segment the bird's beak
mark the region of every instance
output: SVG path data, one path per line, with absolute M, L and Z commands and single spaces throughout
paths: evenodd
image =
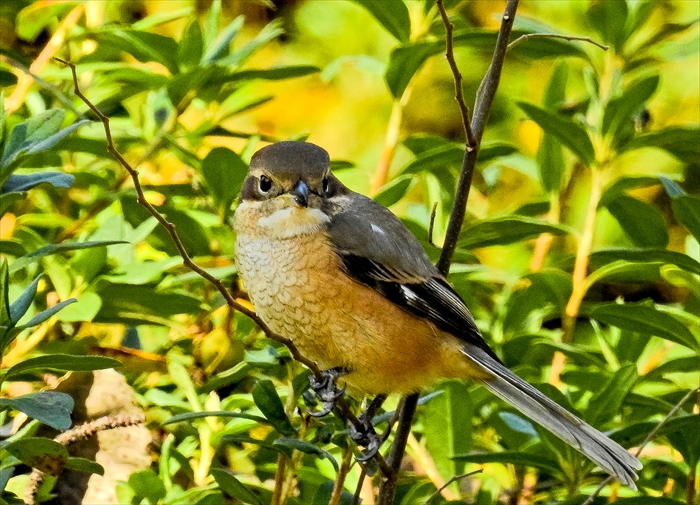
M 294 199 L 297 204 L 303 207 L 307 207 L 309 198 L 309 189 L 307 185 L 300 179 L 294 187 L 289 193 L 290 195 L 294 196 Z

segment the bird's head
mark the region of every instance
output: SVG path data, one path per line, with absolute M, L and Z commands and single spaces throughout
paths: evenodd
M 239 207 L 236 212 L 235 226 L 238 231 L 256 231 L 272 237 L 283 238 L 316 232 L 328 222 L 338 204 L 338 199 L 349 192 L 330 171 L 330 162 L 328 152 L 312 143 L 285 141 L 265 147 L 255 153 L 251 160 L 249 172 L 242 187 Z

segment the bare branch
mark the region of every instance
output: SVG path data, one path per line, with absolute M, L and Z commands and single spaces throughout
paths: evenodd
M 609 49 L 609 46 L 601 44 L 586 36 L 575 36 L 551 33 L 529 33 L 521 36 L 512 42 L 508 44 L 507 49 L 509 51 L 514 47 L 529 39 L 538 38 L 551 38 L 564 39 L 570 41 L 583 41 L 594 45 L 606 51 Z
M 689 391 L 668 413 L 654 428 L 647 436 L 635 453 L 635 456 L 638 457 L 649 442 L 650 443 L 659 431 L 682 407 L 694 394 L 700 393 L 700 386 Z M 604 488 L 615 478 L 610 476 L 603 480 L 593 493 L 584 501 L 582 505 L 590 505 Z
M 509 39 L 518 5 L 519 0 L 508 0 L 503 16 L 493 57 L 490 66 L 477 91 L 476 102 L 471 122 L 471 126 L 475 142 L 472 150 L 466 149 L 463 161 L 454 204 L 440 258 L 437 265 L 439 270 L 445 275 L 448 273 L 466 211 L 466 207 L 480 144 L 496 91 L 500 82 L 500 77 L 506 54 Z
M 137 194 L 137 202 L 141 205 L 165 228 L 183 260 L 183 264 L 216 287 L 230 307 L 242 313 L 254 321 L 267 337 L 284 344 L 288 349 L 292 357 L 304 365 L 321 381 L 322 376 L 316 363 L 304 357 L 290 339 L 272 331 L 257 314 L 236 300 L 220 279 L 215 277 L 194 262 L 187 252 L 176 230 L 176 226 L 170 222 L 154 207 L 147 200 L 140 182 L 138 173 L 116 148 L 112 136 L 109 120 L 80 90 L 75 63 L 56 58 L 56 60 L 70 67 L 72 74 L 75 94 L 84 102 L 103 124 L 107 142 L 107 150 L 112 154 L 131 177 Z M 359 430 L 363 429 L 363 425 L 356 417 L 343 397 L 336 399 L 336 405 L 345 418 Z M 379 453 L 375 457 L 382 471 L 388 471 L 388 467 Z
M 436 4 L 437 8 L 440 13 L 446 32 L 446 45 L 445 56 L 451 68 L 454 77 L 455 93 L 455 98 L 459 106 L 461 114 L 463 127 L 465 132 L 466 146 L 467 152 L 474 150 L 477 146 L 477 142 L 473 134 L 469 117 L 469 111 L 464 98 L 462 86 L 462 76 L 455 61 L 453 45 L 453 37 L 454 25 L 450 22 L 442 0 L 436 0 Z

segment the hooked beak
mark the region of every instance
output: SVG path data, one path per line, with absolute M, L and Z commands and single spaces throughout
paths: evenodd
M 297 204 L 303 207 L 307 207 L 309 198 L 309 189 L 307 185 L 300 179 L 294 187 L 289 193 L 290 195 L 294 196 L 294 199 Z

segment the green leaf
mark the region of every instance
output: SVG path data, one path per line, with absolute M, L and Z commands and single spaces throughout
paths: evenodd
M 507 216 L 503 217 L 487 219 L 475 222 L 461 232 L 458 247 L 472 249 L 497 245 L 505 245 L 536 237 L 543 233 L 549 233 L 555 235 L 561 235 L 569 233 L 569 229 L 562 225 L 551 223 L 545 220 L 524 216 Z
M 201 58 L 200 65 L 203 66 L 216 61 L 228 54 L 229 49 L 231 42 L 235 39 L 243 25 L 244 20 L 244 16 L 238 16 L 226 27 L 221 32 L 217 37 L 206 49 L 205 53 Z
M 665 177 L 659 177 L 667 193 L 672 199 L 672 208 L 675 218 L 688 229 L 695 238 L 700 241 L 700 198 L 693 195 L 687 195 L 684 190 L 673 181 Z
M 508 156 L 512 154 L 518 153 L 518 148 L 514 145 L 509 143 L 498 141 L 487 141 L 482 143 L 479 148 L 477 162 L 480 163 L 485 163 L 499 157 Z M 463 157 L 464 153 L 464 149 L 460 149 L 460 153 Z M 460 159 L 459 163 L 461 163 Z
M 219 31 L 219 27 L 221 15 L 221 0 L 214 0 L 211 4 L 207 18 L 204 25 L 203 36 L 203 41 L 205 46 L 209 46 L 214 40 Z
M 156 473 L 149 469 L 132 473 L 128 479 L 128 484 L 135 492 L 137 496 L 145 498 L 152 504 L 159 503 L 160 500 L 165 497 L 167 492 L 163 483 Z
M 94 321 L 99 322 L 126 324 L 132 323 L 139 324 L 164 324 L 173 324 L 167 319 L 171 316 L 178 314 L 198 314 L 201 309 L 202 300 L 187 293 L 171 290 L 162 292 L 149 286 L 135 286 L 119 284 L 105 283 L 98 287 L 97 293 L 102 301 L 102 305 Z
M 544 132 L 537 155 L 537 159 L 540 169 L 540 177 L 544 190 L 550 193 L 558 192 L 563 182 L 564 164 L 564 159 L 561 145 L 551 133 Z M 557 110 L 565 100 L 565 92 L 568 75 L 568 67 L 565 62 L 559 62 L 555 67 L 549 81 L 543 97 L 543 106 L 549 110 Z
M 262 503 L 258 497 L 234 476 L 225 470 L 217 468 L 212 468 L 210 472 L 223 492 L 231 497 L 241 501 L 241 502 L 253 505 L 262 505 Z
M 57 188 L 68 188 L 72 186 L 75 179 L 73 175 L 60 172 L 41 172 L 37 173 L 23 175 L 13 174 L 8 177 L 0 190 L 0 194 L 15 192 L 21 192 L 26 191 L 35 187 L 42 183 L 48 183 Z
M 416 158 L 402 169 L 402 174 L 415 174 L 423 172 L 432 172 L 438 169 L 442 169 L 453 166 L 460 167 L 464 157 L 464 149 L 452 143 L 447 143 L 436 147 L 424 150 L 417 154 Z
M 392 35 L 402 43 L 409 43 L 411 32 L 411 23 L 408 10 L 403 0 L 384 0 L 380 1 L 372 0 L 354 0 L 359 4 L 369 11 L 376 20 Z
M 173 76 L 179 72 L 177 64 L 178 45 L 172 38 L 155 33 L 130 29 L 105 29 L 93 35 L 100 43 L 128 53 L 141 62 L 158 62 L 165 66 Z
M 582 48 L 580 42 L 572 42 L 560 39 L 550 38 L 532 38 L 516 45 L 510 52 L 513 56 L 529 60 L 565 57 L 573 57 L 588 58 L 587 54 Z M 492 52 L 498 38 L 498 31 L 479 29 L 469 29 L 465 30 L 456 30 L 454 34 L 454 47 L 466 46 L 472 49 Z M 535 30 L 528 30 L 514 29 L 511 33 L 510 40 L 515 40 L 525 35 L 535 33 Z M 548 29 L 547 33 L 552 33 L 557 31 Z
M 686 163 L 692 163 L 697 161 L 700 157 L 700 142 L 697 141 L 700 137 L 700 128 L 697 124 L 689 127 L 669 127 L 646 134 L 635 136 L 632 140 L 621 146 L 620 150 L 624 152 L 645 147 L 653 147 L 664 150 L 668 152 L 680 160 Z
M 70 457 L 66 463 L 65 468 L 76 471 L 104 476 L 104 467 L 98 463 L 89 459 L 84 458 L 80 457 Z
M 651 176 L 623 176 L 617 180 L 604 191 L 599 201 L 598 208 L 606 207 L 608 203 L 609 203 L 619 196 L 624 194 L 627 190 L 657 185 L 659 182 L 659 178 Z
M 79 294 L 77 298 L 72 299 L 76 302 L 58 315 L 58 320 L 67 323 L 82 321 L 92 321 L 100 310 L 102 306 L 102 300 L 99 295 L 89 290 Z
M 266 44 L 284 33 L 281 19 L 274 19 L 259 32 L 257 36 L 240 49 L 231 53 L 231 54 L 218 60 L 219 65 L 233 67 L 238 67 L 247 60 L 258 50 Z
M 644 305 L 610 303 L 595 307 L 589 314 L 592 318 L 602 322 L 622 329 L 660 337 L 680 344 L 696 351 L 700 351 L 700 345 L 689 329 L 673 317 L 652 307 Z
M 50 4 L 37 3 L 26 5 L 17 15 L 15 25 L 16 34 L 23 40 L 29 43 L 33 43 L 41 32 L 62 17 L 78 4 L 78 2 L 70 1 Z
M 633 197 L 623 194 L 607 203 L 607 208 L 610 213 L 618 222 L 625 233 L 637 246 L 644 247 L 664 248 L 668 245 L 669 237 L 666 223 L 661 213 L 654 207 Z
M 0 326 L 8 327 L 12 325 L 10 309 L 9 292 L 10 283 L 9 280 L 9 270 L 7 260 L 3 259 L 0 259 Z
M 189 412 L 176 415 L 162 422 L 163 425 L 186 421 L 190 421 L 196 419 L 200 419 L 208 417 L 224 417 L 248 419 L 265 424 L 269 424 L 269 421 L 265 418 L 251 414 L 227 411 L 202 411 L 198 412 Z
M 415 184 L 416 180 L 415 176 L 411 174 L 406 174 L 397 177 L 383 186 L 374 198 L 374 200 L 386 207 L 390 207 L 401 200 Z
M 638 379 L 637 368 L 635 364 L 627 364 L 618 369 L 612 377 L 600 388 L 596 392 L 589 402 L 585 414 L 585 418 L 591 425 L 596 426 L 605 424 L 617 414 L 621 408 L 626 396 L 631 390 Z
M 543 456 L 530 454 L 520 452 L 502 451 L 504 452 L 482 453 L 475 453 L 456 455 L 453 459 L 467 462 L 480 464 L 491 463 L 511 464 L 519 466 L 527 466 L 543 470 L 557 475 L 561 474 L 561 470 L 557 462 Z
M 86 356 L 62 354 L 50 354 L 26 359 L 8 369 L 5 374 L 3 380 L 8 380 L 16 376 L 30 371 L 43 370 L 62 371 L 92 371 L 113 368 L 121 366 L 121 363 L 117 360 L 112 358 L 97 356 Z
M 444 476 L 451 476 L 462 472 L 461 463 L 457 467 L 452 457 L 456 454 L 463 454 L 469 452 L 472 447 L 472 428 L 473 406 L 468 391 L 461 382 L 451 381 L 441 385 L 443 393 L 427 404 L 423 413 L 423 432 L 427 447 L 439 472 Z
M 587 15 L 591 26 L 599 32 L 605 42 L 610 44 L 619 52 L 625 41 L 626 32 L 625 27 L 628 15 L 628 9 L 626 0 L 592 0 L 589 5 Z
M 5 194 L 0 194 L 0 217 L 2 217 L 10 207 L 17 201 L 22 200 L 26 198 L 26 193 L 7 193 Z
M 255 69 L 236 71 L 227 73 L 217 76 L 212 79 L 212 83 L 219 84 L 247 81 L 258 79 L 265 80 L 281 80 L 309 75 L 320 71 L 319 67 L 311 65 L 291 65 L 287 66 L 282 66 L 263 69 Z
M 677 417 L 669 421 L 660 431 L 664 434 L 674 448 L 682 455 L 684 460 L 690 468 L 696 468 L 700 459 L 700 437 L 696 434 L 700 433 L 700 414 Z
M 178 45 L 177 61 L 181 72 L 189 71 L 197 67 L 203 55 L 203 34 L 197 18 L 191 20 L 184 30 L 183 36 Z
M 124 244 L 129 243 L 124 241 L 86 241 L 84 242 L 66 242 L 59 244 L 52 244 L 39 249 L 27 255 L 17 259 L 10 267 L 10 273 L 16 272 L 30 264 L 37 261 L 41 258 L 61 252 L 85 249 L 120 244 Z
M 257 382 L 253 388 L 252 393 L 253 400 L 262 413 L 279 432 L 286 436 L 292 436 L 297 433 L 286 414 L 281 400 L 271 380 L 264 379 Z
M 595 161 L 595 153 L 593 145 L 585 129 L 581 126 L 568 119 L 534 105 L 523 102 L 518 102 L 518 106 L 534 121 L 542 128 L 544 132 L 550 134 L 559 140 L 562 144 L 574 153 L 584 165 L 591 166 Z
M 610 135 L 614 140 L 614 145 L 618 145 L 622 142 L 620 136 L 624 128 L 632 125 L 634 115 L 641 109 L 654 93 L 658 87 L 659 81 L 659 75 L 652 75 L 632 83 L 629 87 L 620 97 L 612 99 L 605 108 L 602 124 L 602 131 L 603 135 Z
M 394 99 L 400 99 L 413 76 L 422 66 L 428 58 L 444 50 L 444 44 L 432 42 L 416 42 L 397 47 L 390 54 L 389 61 L 385 75 L 385 80 L 390 91 Z
M 274 441 L 272 445 L 274 446 L 288 448 L 291 455 L 291 450 L 297 450 L 306 454 L 318 456 L 323 459 L 328 459 L 331 463 L 336 471 L 340 470 L 338 464 L 334 457 L 328 452 L 322 449 L 313 443 L 294 438 L 279 438 Z
M 9 313 L 11 324 L 14 325 L 23 317 L 31 305 L 36 294 L 38 283 L 43 275 L 38 275 L 26 289 L 9 307 Z
M 53 391 L 40 391 L 42 392 L 32 393 L 14 398 L 0 398 L 0 406 L 8 406 L 24 413 L 28 416 L 41 422 L 57 430 L 67 430 L 71 425 L 71 420 L 70 415 L 74 406 L 74 401 L 70 396 L 64 393 Z
M 40 437 L 27 437 L 10 443 L 4 447 L 7 452 L 14 456 L 27 465 L 52 476 L 58 476 L 63 470 L 69 457 L 67 449 L 61 444 L 51 439 Z
M 674 265 L 688 272 L 700 275 L 700 262 L 685 254 L 674 251 L 669 251 L 665 249 L 642 248 L 630 247 L 608 247 L 593 252 L 589 257 L 589 262 L 597 268 L 607 264 L 622 260 L 636 263 L 659 262 Z
M 217 205 L 222 212 L 227 212 L 240 190 L 247 173 L 248 168 L 246 164 L 236 152 L 224 147 L 218 147 L 211 150 L 204 159 L 201 164 L 201 169 L 205 182 Z

